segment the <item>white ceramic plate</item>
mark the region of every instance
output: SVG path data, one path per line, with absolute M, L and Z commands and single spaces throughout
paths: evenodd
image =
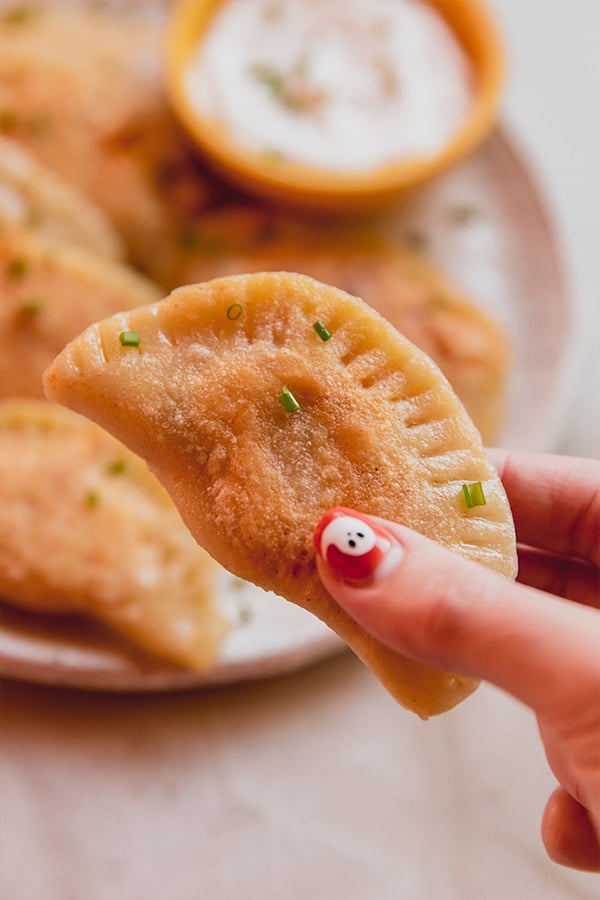
M 502 443 L 515 449 L 552 450 L 558 434 L 574 370 L 574 313 L 565 288 L 557 245 L 541 195 L 520 155 L 503 132 L 497 131 L 476 155 L 419 194 L 391 217 L 390 226 L 400 235 L 412 234 L 452 278 L 503 322 L 515 348 L 508 418 Z M 341 650 L 344 645 L 324 625 L 303 610 L 251 586 L 239 587 L 239 582 L 224 573 L 220 596 L 235 621 L 219 662 L 208 674 L 189 673 L 137 655 L 110 635 L 87 624 L 42 620 L 9 610 L 3 611 L 0 627 L 0 674 L 26 680 L 104 690 L 152 691 L 204 686 L 283 674 L 315 662 Z

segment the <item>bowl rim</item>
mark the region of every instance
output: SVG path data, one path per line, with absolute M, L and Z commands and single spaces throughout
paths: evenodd
M 198 148 L 221 174 L 241 187 L 272 199 L 286 199 L 316 206 L 328 204 L 358 206 L 393 198 L 435 177 L 467 156 L 485 139 L 495 124 L 505 75 L 504 47 L 496 21 L 484 0 L 420 0 L 435 9 L 443 17 L 471 61 L 476 76 L 473 103 L 462 125 L 440 151 L 428 156 L 406 157 L 363 171 L 339 172 L 254 150 L 236 139 L 226 125 L 209 115 L 203 115 L 193 104 L 186 90 L 184 74 L 188 62 L 208 27 L 214 11 L 228 0 L 179 0 L 168 19 L 164 43 L 164 61 L 167 96 L 177 117 Z

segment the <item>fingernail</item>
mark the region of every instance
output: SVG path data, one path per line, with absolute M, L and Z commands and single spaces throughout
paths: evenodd
M 400 560 L 403 551 L 396 538 L 378 523 L 362 513 L 342 507 L 336 507 L 323 515 L 314 531 L 314 540 L 316 551 L 336 576 L 355 585 L 373 584 L 385 578 Z

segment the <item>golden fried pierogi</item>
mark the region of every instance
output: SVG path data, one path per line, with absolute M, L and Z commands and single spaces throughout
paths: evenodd
M 501 483 L 485 456 L 480 437 L 439 368 L 360 299 L 306 277 L 284 272 L 222 278 L 177 290 L 161 302 L 120 314 L 91 327 L 67 346 L 44 375 L 48 397 L 94 419 L 147 460 L 170 493 L 196 539 L 227 569 L 310 610 L 334 629 L 370 667 L 400 703 L 424 717 L 449 709 L 474 690 L 475 682 L 404 659 L 368 635 L 331 600 L 317 576 L 312 531 L 324 512 L 338 505 L 401 522 L 510 578 L 516 573 L 515 539 L 511 515 Z M 463 485 L 475 485 L 485 501 L 467 508 Z
M 83 248 L 100 256 L 116 259 L 124 257 L 124 245 L 106 216 L 83 195 L 56 177 L 50 170 L 39 164 L 25 148 L 9 140 L 0 138 L 0 231 L 16 227 L 32 231 L 44 238 L 60 245 L 65 244 Z
M 99 621 L 144 650 L 177 664 L 201 670 L 214 664 L 228 627 L 214 600 L 217 565 L 193 540 L 167 494 L 142 461 L 91 421 L 44 401 L 7 400 L 0 405 L 0 598 L 18 607 L 39 612 L 76 614 Z
M 160 296 L 157 288 L 142 276 L 120 263 L 99 257 L 76 247 L 59 246 L 25 230 L 7 229 L 0 232 L 0 397 L 18 396 L 43 397 L 41 378 L 43 371 L 65 343 L 90 323 L 124 308 L 153 301 Z
M 158 278 L 162 269 L 165 249 L 186 241 L 187 221 L 205 207 L 210 189 L 174 119 L 163 92 L 160 67 L 161 30 L 151 17 L 132 16 L 123 11 L 117 16 L 111 10 L 70 8 L 67 13 L 48 8 L 20 30 L 6 27 L 0 35 L 0 133 L 27 148 L 37 160 L 80 191 L 103 210 L 121 234 L 134 264 Z

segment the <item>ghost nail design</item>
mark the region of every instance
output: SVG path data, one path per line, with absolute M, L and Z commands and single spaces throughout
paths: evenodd
M 338 576 L 355 581 L 371 581 L 379 572 L 394 546 L 391 538 L 386 532 L 367 517 L 353 510 L 338 507 L 331 510 L 322 517 L 314 531 L 314 541 L 317 552 Z

